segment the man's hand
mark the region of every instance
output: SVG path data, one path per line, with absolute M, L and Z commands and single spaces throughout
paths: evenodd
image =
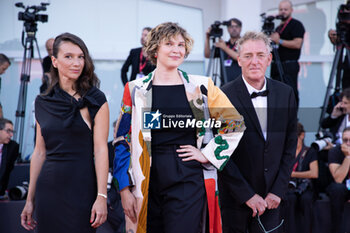
M 220 39 L 219 41 L 215 43 L 215 47 L 220 48 L 223 50 L 225 50 L 225 49 L 227 46 L 224 40 Z
M 270 209 L 276 209 L 279 205 L 281 201 L 281 198 L 276 195 L 272 193 L 268 193 L 268 194 L 265 199 L 265 200 L 267 204 L 267 208 Z
M 270 37 L 273 42 L 277 44 L 279 43 L 280 37 L 279 33 L 275 32 L 271 34 Z
M 346 145 L 348 144 L 342 143 L 341 146 L 341 150 L 345 156 L 350 156 L 350 147 L 348 146 Z
M 327 141 L 327 146 L 322 149 L 325 150 L 329 150 L 333 148 L 334 146 L 335 145 L 331 142 Z
M 257 194 L 254 195 L 254 196 L 247 201 L 246 200 L 246 205 L 251 208 L 253 212 L 252 216 L 255 217 L 258 211 L 259 216 L 261 216 L 264 212 L 267 206 L 267 204 L 265 200 L 260 196 Z
M 344 112 L 344 111 L 342 107 L 342 103 L 341 101 L 339 102 L 335 105 L 331 114 L 332 119 L 333 118 L 337 118 L 345 113 Z

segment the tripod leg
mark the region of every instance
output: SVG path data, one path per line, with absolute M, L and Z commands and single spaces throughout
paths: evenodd
M 273 49 L 273 57 L 274 55 L 276 65 L 279 73 L 280 81 L 285 83 L 284 76 L 284 74 L 280 58 L 278 52 L 277 48 L 275 44 L 272 45 Z
M 336 71 L 343 51 L 343 45 L 341 48 L 337 49 L 333 62 L 331 71 L 328 83 L 324 100 L 320 117 L 319 121 L 319 125 L 318 132 L 320 132 L 322 120 L 324 119 L 331 91 L 333 89 L 333 85 L 335 74 Z
M 220 79 L 224 81 L 223 82 L 221 85 L 223 85 L 227 83 L 228 82 L 226 69 L 225 66 L 224 59 L 224 55 L 222 49 L 220 49 L 220 62 L 222 73 L 222 79 Z
M 218 54 L 219 52 L 218 48 L 217 48 L 213 45 L 211 49 L 210 58 L 208 67 L 207 72 L 207 76 L 212 78 L 213 81 L 216 86 L 217 84 L 218 77 L 220 78 L 219 69 L 217 57 L 218 58 L 217 52 Z M 220 79 L 220 80 L 222 84 L 224 82 Z
M 211 49 L 210 55 L 209 62 L 207 70 L 206 76 L 210 77 L 210 73 L 212 68 L 213 62 L 215 52 L 215 48 L 214 45 Z
M 16 138 L 18 143 L 20 147 L 19 150 L 21 154 L 22 152 L 23 145 L 24 125 L 26 106 L 27 95 L 28 83 L 30 79 L 31 66 L 31 62 L 34 54 L 33 47 L 33 42 L 34 38 L 32 37 L 27 37 L 25 42 L 24 51 L 24 55 L 22 64 L 21 77 L 21 83 L 20 88 L 17 108 L 16 112 L 15 131 L 16 133 L 14 138 Z

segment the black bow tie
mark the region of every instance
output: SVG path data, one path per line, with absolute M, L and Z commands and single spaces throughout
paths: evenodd
M 251 98 L 257 98 L 255 97 L 262 96 L 263 97 L 268 95 L 268 90 L 264 90 L 266 91 L 257 92 L 253 92 L 251 95 L 250 94 Z

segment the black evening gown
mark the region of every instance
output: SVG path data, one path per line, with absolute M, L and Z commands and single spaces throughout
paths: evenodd
M 81 108 L 87 107 L 93 125 L 94 119 L 99 109 L 106 101 L 105 95 L 98 88 L 93 87 L 78 101 L 57 86 L 46 96 L 37 96 L 35 103 L 35 113 L 36 119 L 41 127 L 41 132 L 45 142 L 46 150 L 46 159 L 43 165 L 37 181 L 35 197 L 35 217 L 38 223 L 36 232 L 43 233 L 82 233 L 95 232 L 90 223 L 91 209 L 97 195 L 97 186 L 93 152 L 93 133 L 83 119 L 80 113 Z

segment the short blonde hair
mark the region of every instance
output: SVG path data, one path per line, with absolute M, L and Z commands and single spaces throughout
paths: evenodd
M 248 31 L 237 41 L 237 46 L 238 52 L 240 55 L 242 45 L 249 40 L 259 41 L 263 41 L 266 46 L 268 52 L 271 52 L 272 50 L 271 44 L 271 40 L 266 34 L 262 32 Z
M 181 27 L 176 23 L 169 22 L 165 22 L 165 23 L 160 24 L 154 28 L 148 33 L 145 47 L 145 51 L 149 60 L 154 64 L 156 65 L 157 61 L 157 59 L 155 56 L 158 50 L 160 43 L 164 40 L 169 40 L 174 37 L 178 35 L 180 35 L 184 38 L 185 42 L 185 57 L 187 57 L 191 50 L 194 42 L 190 35 L 186 32 L 186 30 Z

